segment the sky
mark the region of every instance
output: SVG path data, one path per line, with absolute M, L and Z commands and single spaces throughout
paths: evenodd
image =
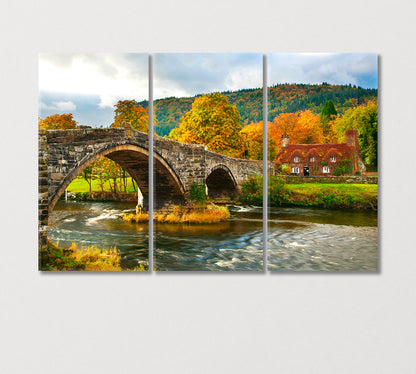
M 39 55 L 39 116 L 43 118 L 52 114 L 72 113 L 79 125 L 108 127 L 114 120 L 114 106 L 118 100 L 133 100 L 140 101 L 148 99 L 148 55 L 140 53 L 111 53 L 65 54 L 44 53 Z M 199 94 L 262 87 L 262 53 L 160 53 L 153 56 L 154 70 L 154 99 L 169 97 L 187 97 Z M 268 86 L 280 83 L 303 83 L 318 84 L 324 82 L 331 84 L 350 84 L 368 88 L 377 88 L 377 55 L 357 53 L 334 54 L 322 53 L 277 53 L 268 55 Z
M 107 53 L 69 54 L 41 53 L 39 57 L 39 115 L 42 119 L 51 114 L 72 113 L 79 125 L 99 126 L 108 127 L 114 121 L 114 106 L 118 100 L 135 100 L 140 101 L 148 99 L 148 55 L 139 53 Z
M 256 53 L 164 53 L 154 55 L 154 99 L 174 96 L 179 97 L 194 96 L 198 94 L 228 91 L 233 91 L 248 88 L 261 88 L 263 84 L 262 69 L 262 54 Z
M 371 53 L 367 54 L 363 53 L 338 53 L 334 54 L 330 53 L 277 53 L 268 55 L 268 86 L 272 85 L 286 83 L 294 83 L 317 84 L 324 82 L 331 84 L 350 84 L 367 88 L 377 88 L 378 84 L 378 55 Z

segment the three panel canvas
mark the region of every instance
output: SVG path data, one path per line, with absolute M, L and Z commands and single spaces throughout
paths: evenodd
M 46 271 L 252 271 L 378 271 L 377 215 L 378 203 L 378 81 L 377 54 L 299 54 L 276 53 L 265 56 L 257 53 L 161 53 L 150 56 L 146 54 L 47 54 L 39 56 L 39 269 Z M 265 218 L 267 222 L 267 238 L 263 236 Z

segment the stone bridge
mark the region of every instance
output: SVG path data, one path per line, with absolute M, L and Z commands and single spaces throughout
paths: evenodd
M 48 219 L 49 213 L 71 182 L 75 178 L 89 165 L 104 156 L 116 162 L 129 173 L 137 183 L 144 197 L 144 207 L 148 206 L 149 186 L 149 145 L 148 134 L 127 128 L 115 128 L 95 129 L 90 128 L 70 130 L 39 130 L 39 222 L 40 246 L 46 245 Z M 153 151 L 155 207 L 186 202 L 192 183 L 205 184 L 211 199 L 225 194 L 234 195 L 239 192 L 242 182 L 252 175 L 261 175 L 263 168 L 262 161 L 255 161 L 232 158 L 206 150 L 203 145 L 185 144 L 155 135 Z

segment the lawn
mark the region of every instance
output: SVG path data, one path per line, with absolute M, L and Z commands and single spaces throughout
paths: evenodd
M 89 185 L 86 181 L 82 176 L 79 176 L 73 180 L 67 189 L 69 192 L 78 193 L 84 193 L 89 192 Z M 137 191 L 137 186 L 134 181 L 135 187 L 133 187 L 132 178 L 128 177 L 127 180 L 127 193 L 133 193 Z M 92 179 L 92 192 L 102 192 L 99 179 Z M 117 192 L 124 192 L 124 186 L 121 179 L 117 179 Z M 109 180 L 104 183 L 104 192 L 111 192 L 109 184 Z M 113 183 L 113 181 L 110 182 Z
M 372 184 L 289 184 L 285 186 L 289 190 L 289 195 L 286 202 L 294 205 L 307 206 L 314 206 L 340 208 L 350 208 L 373 209 L 377 209 L 378 203 L 378 185 Z

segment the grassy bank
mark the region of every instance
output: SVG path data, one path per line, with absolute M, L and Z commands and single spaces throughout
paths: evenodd
M 64 249 L 55 244 L 48 242 L 46 249 L 40 251 L 40 270 L 55 271 L 117 271 L 130 270 L 128 269 L 123 269 L 120 264 L 121 258 L 119 253 L 116 248 L 109 250 L 101 250 L 95 247 L 91 247 L 84 249 L 79 249 L 74 243 L 69 249 Z M 145 271 L 149 270 L 145 266 L 141 265 L 131 270 L 135 271 Z
M 190 207 L 176 206 L 172 211 L 164 213 L 160 212 L 155 212 L 153 219 L 159 223 L 176 223 L 199 224 L 210 224 L 219 222 L 225 220 L 231 216 L 226 206 L 219 206 L 212 204 L 207 206 L 196 206 Z M 136 214 L 134 213 L 128 214 L 124 213 L 120 216 L 127 222 L 135 222 L 139 223 L 148 221 L 149 217 L 148 213 L 140 213 Z
M 326 184 L 318 183 L 296 184 L 286 184 L 282 178 L 278 177 L 270 177 L 268 188 L 268 200 L 270 206 L 291 206 L 314 207 L 341 209 L 371 209 L 376 210 L 378 206 L 378 186 L 373 184 Z M 261 206 L 263 197 L 262 188 L 262 177 L 253 177 L 243 184 L 240 198 L 240 202 L 244 204 Z
M 76 193 L 89 193 L 90 189 L 89 185 L 85 179 L 81 176 L 79 176 L 73 180 L 67 189 L 69 192 Z M 132 193 L 137 192 L 137 187 L 129 176 L 126 180 L 126 192 L 122 182 L 121 178 L 117 178 L 117 191 L 120 192 Z M 101 186 L 99 179 L 92 179 L 91 188 L 92 192 L 101 193 L 103 192 L 106 193 L 112 192 L 111 187 L 110 189 L 109 181 L 107 181 Z M 112 186 L 114 182 L 111 180 Z

